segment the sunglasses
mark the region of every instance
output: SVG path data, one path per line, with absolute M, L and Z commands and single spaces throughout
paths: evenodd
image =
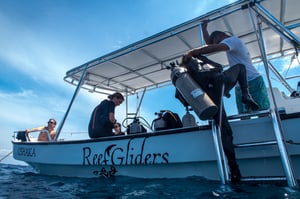
M 51 121 L 49 121 L 48 124 L 55 124 L 55 122 Z
M 113 127 L 116 128 L 120 126 L 116 125 Z

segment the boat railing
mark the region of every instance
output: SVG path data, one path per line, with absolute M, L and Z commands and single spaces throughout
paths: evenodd
M 32 131 L 31 130 L 30 135 L 24 131 L 14 131 L 13 134 L 13 141 L 27 142 L 31 142 L 38 141 L 38 134 L 34 136 L 32 136 L 32 133 L 46 133 L 48 138 L 48 140 L 52 141 L 52 139 L 50 135 L 50 132 L 49 131 L 45 129 L 46 130 L 40 130 Z

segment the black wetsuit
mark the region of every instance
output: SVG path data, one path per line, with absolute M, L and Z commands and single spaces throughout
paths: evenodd
M 242 87 L 246 81 L 246 70 L 244 65 L 240 64 L 231 67 L 227 70 L 222 72 L 218 65 L 215 70 L 209 71 L 204 72 L 199 70 L 197 64 L 191 60 L 187 65 L 188 72 L 192 77 L 200 86 L 210 97 L 217 107 L 219 107 L 217 112 L 213 118 L 218 126 L 220 122 L 220 105 L 222 97 L 222 86 L 224 83 L 224 93 L 226 96 L 238 81 L 241 87 Z M 237 162 L 236 161 L 236 157 L 233 142 L 232 129 L 228 121 L 226 113 L 222 103 L 221 128 L 221 133 L 223 149 L 228 161 L 228 163 L 231 173 L 231 180 L 234 181 L 234 180 L 239 181 L 241 177 Z M 244 85 L 247 86 L 247 84 Z
M 108 100 L 104 100 L 94 109 L 90 119 L 89 126 L 89 137 L 92 138 L 104 137 L 109 136 L 113 136 L 114 134 L 112 131 L 113 127 L 113 123 L 110 122 L 109 117 L 109 113 L 114 113 L 115 108 L 115 104 L 112 101 Z

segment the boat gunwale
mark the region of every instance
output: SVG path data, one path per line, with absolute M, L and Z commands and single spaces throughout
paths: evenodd
M 57 140 L 59 141 L 33 142 L 24 142 L 16 141 L 12 140 L 12 143 L 15 144 L 20 145 L 24 144 L 33 145 L 50 145 L 71 144 L 89 143 L 98 142 L 102 142 L 116 140 L 123 140 L 139 138 L 146 138 L 156 136 L 170 135 L 174 134 L 187 133 L 198 131 L 205 130 L 211 129 L 211 125 L 204 125 L 200 126 L 192 127 L 187 127 L 172 129 L 163 130 L 151 132 L 138 133 L 125 135 L 107 137 L 93 138 L 86 139 L 82 140 L 69 140 L 63 141 Z
M 102 142 L 116 140 L 122 140 L 140 138 L 145 138 L 157 136 L 171 135 L 174 134 L 188 133 L 192 132 L 199 131 L 199 133 L 203 133 L 200 131 L 212 129 L 210 124 L 206 124 L 206 125 L 197 126 L 193 127 L 186 127 L 171 129 L 149 132 L 132 134 L 117 136 L 105 137 L 89 139 L 77 140 L 68 140 L 64 141 L 64 140 L 41 142 L 23 142 L 12 140 L 12 143 L 18 145 L 53 145 L 72 144 L 91 143 L 98 142 Z M 244 115 L 238 115 L 241 117 L 228 116 L 229 121 L 238 119 L 243 120 L 252 120 L 251 116 L 256 116 L 262 118 L 269 117 L 268 111 L 263 111 L 259 113 L 248 114 Z M 296 118 L 300 118 L 300 112 L 285 114 L 287 113 L 280 112 L 280 116 L 281 120 L 287 120 Z

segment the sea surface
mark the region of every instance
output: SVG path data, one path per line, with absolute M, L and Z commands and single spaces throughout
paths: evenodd
M 28 199 L 43 198 L 59 198 L 63 199 L 92 198 L 107 198 L 111 199 L 118 198 L 122 199 L 141 198 L 161 199 L 175 198 L 192 199 L 197 198 L 201 199 L 212 198 L 241 198 L 245 199 L 249 198 L 258 199 L 300 199 L 300 189 L 292 189 L 288 188 L 285 182 L 277 182 L 243 183 L 240 185 L 221 185 L 219 181 L 212 181 L 199 177 L 191 177 L 180 179 L 141 179 L 126 177 L 104 178 L 103 177 L 90 179 L 84 178 L 72 178 L 49 176 L 37 174 L 31 167 L 27 166 L 0 164 L 0 198 L 10 198 L 15 199 L 24 198 Z

